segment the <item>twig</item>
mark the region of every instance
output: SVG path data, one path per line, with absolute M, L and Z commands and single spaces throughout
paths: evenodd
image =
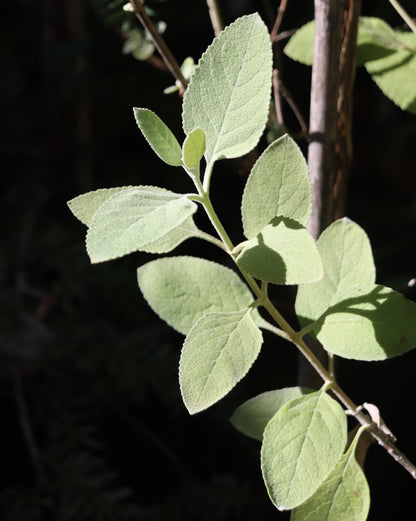
M 187 82 L 183 75 L 179 65 L 162 37 L 147 14 L 145 9 L 143 0 L 129 0 L 135 13 L 145 29 L 149 34 L 155 46 L 158 50 L 163 60 L 176 80 L 180 82 L 182 91 L 186 90 Z
M 282 20 L 287 6 L 288 0 L 282 0 L 278 8 L 278 10 L 275 22 L 272 30 L 270 36 L 272 42 L 274 42 L 277 35 L 279 31 Z
M 273 68 L 273 91 L 275 106 L 277 120 L 282 130 L 282 132 L 286 132 L 285 127 L 282 110 L 281 103 L 281 98 L 279 85 L 278 70 Z
M 308 143 L 310 139 L 307 125 L 305 121 L 291 94 L 284 84 L 279 80 L 280 91 L 282 95 L 292 110 L 301 128 L 302 134 L 301 132 L 301 137 L 305 137 Z
M 221 31 L 223 30 L 224 26 L 222 16 L 218 4 L 217 0 L 206 0 L 209 11 L 212 27 L 213 27 L 215 36 L 218 36 Z
M 397 0 L 389 0 L 391 4 L 396 10 L 412 31 L 416 34 L 416 25 L 414 21 Z
M 289 30 L 283 31 L 277 34 L 273 39 L 273 43 L 275 43 L 282 40 L 291 37 L 295 32 L 296 34 L 297 29 L 293 29 Z

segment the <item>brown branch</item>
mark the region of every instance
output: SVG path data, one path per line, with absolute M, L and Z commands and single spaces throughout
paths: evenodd
M 217 0 L 206 0 L 208 8 L 212 26 L 213 27 L 215 36 L 218 36 L 223 29 L 224 25 L 222 17 Z
M 147 14 L 145 9 L 143 0 L 129 0 L 135 13 L 143 26 L 150 36 L 155 46 L 158 50 L 163 60 L 176 80 L 180 82 L 182 91 L 186 90 L 187 82 L 183 75 L 179 65 L 162 37 Z
M 281 94 L 279 82 L 278 71 L 277 69 L 273 69 L 273 78 L 272 82 L 273 88 L 273 93 L 275 105 L 276 118 L 282 130 L 282 132 L 286 132 L 281 103 Z
M 334 197 L 334 218 L 337 219 L 345 215 L 347 188 L 352 159 L 352 120 L 353 92 L 354 86 L 356 65 L 355 61 L 356 51 L 356 42 L 358 30 L 358 25 L 361 7 L 361 0 L 344 0 L 344 16 L 342 36 L 342 43 L 340 57 L 340 81 L 338 99 L 338 104 L 337 155 L 337 170 L 333 193 Z
M 288 0 L 282 0 L 278 8 L 278 10 L 275 22 L 272 30 L 270 36 L 271 41 L 274 42 L 277 35 L 279 31 L 282 20 L 287 6 Z

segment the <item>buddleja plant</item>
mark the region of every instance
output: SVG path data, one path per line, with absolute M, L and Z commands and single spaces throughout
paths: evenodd
M 230 421 L 242 432 L 261 441 L 261 467 L 267 490 L 278 510 L 292 510 L 292 521 L 365 521 L 370 502 L 367 481 L 354 455 L 361 433 L 366 429 L 398 459 L 406 460 L 395 447 L 388 430 L 351 402 L 330 373 L 314 356 L 304 340 L 307 335 L 317 338 L 329 353 L 359 360 L 382 360 L 405 352 L 416 346 L 416 305 L 391 289 L 375 284 L 375 270 L 370 244 L 364 230 L 348 219 L 339 220 L 327 228 L 316 243 L 305 228 L 311 212 L 311 189 L 306 162 L 296 143 L 286 135 L 271 143 L 255 163 L 243 192 L 241 212 L 245 241 L 233 245 L 209 198 L 212 174 L 216 161 L 242 156 L 254 148 L 264 130 L 268 114 L 272 73 L 272 51 L 267 29 L 257 14 L 238 19 L 220 34 L 199 61 L 184 96 L 182 117 L 185 136 L 182 147 L 159 117 L 146 108 L 133 109 L 138 126 L 157 155 L 171 167 L 181 167 L 194 183 L 195 193 L 179 194 L 154 186 L 131 186 L 98 190 L 80 196 L 68 202 L 71 210 L 88 228 L 86 244 L 92 263 L 110 260 L 133 252 L 168 253 L 188 238 L 200 238 L 218 246 L 235 261 L 236 272 L 212 261 L 190 256 L 170 256 L 151 261 L 138 269 L 138 286 L 152 309 L 167 323 L 186 336 L 180 357 L 179 378 L 183 401 L 191 415 L 203 411 L 228 394 L 250 369 L 262 349 L 262 329 L 269 329 L 296 345 L 323 378 L 323 388 L 315 390 L 296 387 L 272 390 L 252 398 L 238 408 Z M 268 297 L 268 285 L 299 285 L 295 308 L 302 328 L 296 331 L 287 323 Z M 192 218 L 199 206 L 205 211 L 215 229 L 215 236 L 198 229 Z M 347 448 L 347 414 L 353 414 L 361 425 Z

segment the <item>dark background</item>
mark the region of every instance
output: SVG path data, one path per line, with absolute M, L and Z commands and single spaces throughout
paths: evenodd
M 137 289 L 135 269 L 154 257 L 139 252 L 117 261 L 91 266 L 84 247 L 84 228 L 70 213 L 65 202 L 79 194 L 96 188 L 148 183 L 177 191 L 191 189 L 182 171 L 161 163 L 142 138 L 133 119 L 132 106 L 148 107 L 158 113 L 180 138 L 181 101 L 176 95 L 164 96 L 161 90 L 174 82 L 169 74 L 123 54 L 119 19 L 85 0 L 44 0 L 40 2 L 4 1 L 0 18 L 1 58 L 1 222 L 0 405 L 2 424 L 0 491 L 0 519 L 6 521 L 170 520 L 231 521 L 288 519 L 288 513 L 278 513 L 267 498 L 259 467 L 259 444 L 235 431 L 227 420 L 235 408 L 246 399 L 262 391 L 296 384 L 297 355 L 292 347 L 266 334 L 263 351 L 248 377 L 226 398 L 206 412 L 190 417 L 181 402 L 177 379 L 177 367 L 182 338 L 153 314 Z M 347 213 L 368 232 L 373 245 L 379 282 L 412 295 L 406 283 L 416 275 L 414 249 L 416 223 L 415 168 L 416 116 L 404 113 L 383 95 L 363 69 L 357 71 L 354 124 L 354 157 Z M 375 364 L 345 361 L 339 363 L 341 383 L 357 403 L 376 402 L 404 453 L 416 461 L 414 438 L 415 352 Z M 370 447 L 366 469 L 373 499 L 369 521 L 406 518 L 414 511 L 414 480 L 379 447 Z M 213 37 L 204 0 L 153 2 L 155 17 L 168 23 L 165 38 L 180 63 L 189 54 L 197 60 Z M 234 240 L 240 240 L 239 203 L 246 176 L 237 162 L 221 162 L 213 180 L 214 198 Z M 283 59 L 282 77 L 307 118 L 310 68 Z M 276 2 L 224 1 L 227 24 L 240 15 L 259 10 L 270 27 L 269 12 Z M 281 30 L 296 28 L 313 17 L 313 1 L 291 1 Z M 363 14 L 382 17 L 394 27 L 402 23 L 388 2 L 364 1 Z M 194 240 L 181 246 L 176 252 L 205 256 L 227 262 L 212 248 Z M 285 291 L 275 296 L 286 313 Z M 287 121 L 296 133 L 296 123 L 286 106 Z M 411 0 L 402 5 L 415 14 Z

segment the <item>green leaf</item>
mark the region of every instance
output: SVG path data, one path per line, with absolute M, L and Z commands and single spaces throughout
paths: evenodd
M 312 65 L 313 61 L 314 38 L 315 28 L 315 22 L 311 21 L 299 28 L 291 38 L 284 48 L 284 53 L 292 59 L 306 65 Z
M 163 161 L 172 166 L 178 166 L 182 165 L 181 154 L 182 156 L 181 148 L 175 137 L 165 123 L 154 113 L 148 109 L 142 108 L 133 108 L 134 114 L 137 124 L 148 142 L 154 151 Z
M 209 313 L 203 316 L 192 328 L 185 340 L 181 353 L 179 373 L 180 386 L 183 400 L 190 414 L 199 412 L 211 406 L 227 394 L 246 374 L 259 354 L 262 343 L 262 333 L 254 323 L 250 313 L 251 309 L 231 313 Z
M 322 390 L 293 400 L 282 406 L 268 424 L 264 432 L 261 456 L 263 477 L 271 500 L 280 510 L 292 509 L 301 504 L 311 496 L 331 473 L 342 456 L 347 440 L 347 425 L 345 413 L 339 404 Z
M 296 312 L 303 327 L 315 321 L 313 331 L 326 350 L 343 357 L 361 360 L 380 360 L 392 357 L 408 351 L 416 346 L 416 304 L 389 288 L 375 284 L 375 271 L 371 248 L 366 234 L 358 225 L 347 219 L 342 219 L 334 223 L 325 230 L 317 242 L 324 267 L 324 278 L 319 282 L 299 287 L 296 300 Z
M 381 58 L 369 61 L 365 65 L 367 71 L 371 74 L 372 78 L 385 95 L 403 110 L 416 114 L 416 35 L 412 32 L 401 32 L 397 31 L 394 38 L 401 43 L 403 48 L 394 51 Z
M 185 222 L 197 209 L 196 204 L 189 200 L 186 195 L 176 194 L 160 188 L 148 186 L 138 186 L 116 193 L 106 200 L 97 210 L 91 222 L 87 235 L 87 251 L 93 263 L 100 262 L 120 257 L 138 250 L 144 250 Z
M 333 223 L 323 232 L 316 243 L 319 250 L 323 265 L 324 276 L 320 281 L 304 286 L 299 287 L 296 300 L 296 312 L 302 325 L 305 326 L 317 319 L 333 304 L 333 299 L 337 292 L 354 285 L 371 286 L 375 283 L 375 268 L 369 239 L 363 229 L 351 220 L 344 218 Z
M 300 387 L 291 387 L 264 392 L 248 400 L 238 407 L 230 419 L 231 424 L 245 435 L 261 441 L 263 437 L 263 433 L 266 426 L 269 421 L 284 404 L 294 399 L 309 393 L 313 391 Z
M 83 194 L 74 198 L 67 203 L 72 213 L 85 225 L 90 226 L 92 220 L 99 207 L 108 199 L 113 195 L 122 191 L 128 190 L 132 188 L 130 185 L 126 187 L 120 187 L 105 189 L 101 189 Z
M 270 98 L 272 67 L 272 58 L 270 38 L 267 29 L 257 13 L 248 16 L 241 17 L 223 31 L 214 41 L 201 58 L 193 74 L 184 96 L 182 117 L 184 130 L 187 135 L 195 128 L 202 128 L 206 137 L 206 148 L 205 155 L 208 163 L 224 158 L 238 157 L 250 151 L 257 143 L 264 130 L 268 116 Z
M 292 512 L 291 521 L 366 521 L 370 505 L 370 493 L 366 478 L 355 458 L 356 447 L 359 437 L 358 433 L 347 452 L 341 459 L 329 477 L 311 498 Z
M 199 258 L 184 256 L 178 256 L 153 260 L 138 269 L 138 283 L 140 289 L 151 308 L 165 321 L 175 329 L 183 334 L 187 334 L 195 323 L 205 314 L 215 312 L 229 312 L 238 311 L 246 308 L 255 300 L 247 286 L 234 271 L 214 262 Z
M 205 134 L 199 127 L 190 132 L 187 136 L 184 142 L 182 150 L 182 154 L 183 162 L 187 168 L 193 169 L 199 167 L 200 161 L 204 154 L 205 150 Z
M 195 224 L 192 217 L 188 217 L 183 223 L 172 230 L 159 239 L 150 243 L 141 249 L 148 253 L 154 253 L 158 254 L 170 252 L 187 239 L 200 236 L 200 231 Z
M 312 237 L 300 223 L 283 217 L 275 217 L 255 238 L 248 241 L 237 258 L 237 263 L 240 268 L 258 279 L 278 284 L 304 284 L 319 280 L 323 275 L 321 259 L 318 250 Z
M 359 24 L 359 28 L 357 38 L 357 53 L 356 60 L 357 66 L 362 65 L 369 61 L 382 58 L 391 54 L 404 47 L 396 37 L 396 33 L 384 20 L 374 17 L 360 17 Z
M 283 216 L 297 221 L 304 225 L 308 222 L 311 211 L 311 189 L 307 165 L 304 157 L 298 146 L 288 135 L 284 135 L 269 146 L 256 162 L 249 177 L 244 191 L 241 210 L 244 233 L 247 238 L 254 238 L 275 216 Z
M 397 292 L 384 286 L 374 285 L 364 289 L 360 287 L 351 287 L 335 295 L 333 301 L 337 301 L 319 319 L 315 325 L 314 331 L 326 350 L 341 357 L 368 361 L 381 360 L 402 354 L 416 347 L 416 304 Z

